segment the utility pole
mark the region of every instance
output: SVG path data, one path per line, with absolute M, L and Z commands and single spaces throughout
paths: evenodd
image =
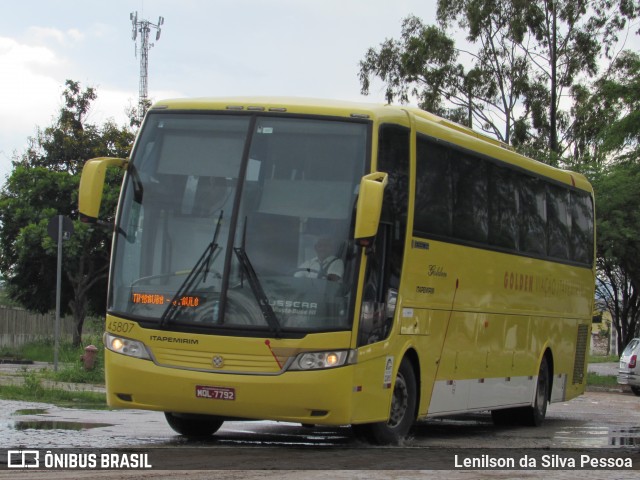
M 148 90 L 148 57 L 149 49 L 155 45 L 149 42 L 149 35 L 152 28 L 156 29 L 156 41 L 160 39 L 161 27 L 164 22 L 164 17 L 160 16 L 156 25 L 147 20 L 138 20 L 138 11 L 130 13 L 130 19 L 132 23 L 132 39 L 136 44 L 136 57 L 138 51 L 137 36 L 140 32 L 140 72 L 139 89 L 138 112 L 138 118 L 140 122 L 143 119 L 147 102 Z

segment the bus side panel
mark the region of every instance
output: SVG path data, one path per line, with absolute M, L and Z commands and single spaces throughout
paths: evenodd
M 420 382 L 420 403 L 418 409 L 418 416 L 423 417 L 427 415 L 438 371 L 440 357 L 448 320 L 451 313 L 447 311 L 405 307 L 400 310 L 401 324 L 400 334 L 411 341 L 418 353 L 420 364 L 420 371 L 421 375 Z
M 412 317 L 403 318 L 404 334 L 426 336 L 428 340 L 415 340 L 427 346 L 419 348 L 420 362 L 436 368 L 422 368 L 422 395 L 419 415 L 430 415 L 499 407 L 529 405 L 533 402 L 540 362 L 547 349 L 551 352 L 552 374 L 552 401 L 559 401 L 579 395 L 584 391 L 584 381 L 580 374 L 584 365 L 578 333 L 590 320 L 592 272 L 587 269 L 430 240 L 414 239 L 409 250 L 403 286 L 404 312 L 410 312 Z
M 398 360 L 391 354 L 397 350 L 390 348 L 389 342 L 381 342 L 360 348 L 358 352 L 358 363 L 355 365 L 351 421 L 355 424 L 388 421 L 393 384 L 398 366 Z

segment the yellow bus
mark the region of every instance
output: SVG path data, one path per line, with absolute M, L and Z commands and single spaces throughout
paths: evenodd
M 501 143 L 421 110 L 403 107 L 283 98 L 228 98 L 160 101 L 149 110 L 129 159 L 98 158 L 85 163 L 80 188 L 80 214 L 88 221 L 98 220 L 105 169 L 114 165 L 126 169 L 115 225 L 105 335 L 105 365 L 108 402 L 111 407 L 163 411 L 172 429 L 186 436 L 212 436 L 226 420 L 261 419 L 316 425 L 351 425 L 358 436 L 377 443 L 394 443 L 406 436 L 415 420 L 481 410 L 491 411 L 495 423 L 541 424 L 549 402 L 567 400 L 583 393 L 594 293 L 594 206 L 591 186 L 581 174 L 562 171 L 518 155 Z

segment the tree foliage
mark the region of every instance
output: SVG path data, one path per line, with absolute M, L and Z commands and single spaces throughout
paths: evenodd
M 598 276 L 597 287 L 599 299 L 611 313 L 618 336 L 618 350 L 624 348 L 630 339 L 640 334 L 640 209 L 640 131 L 640 56 L 632 52 L 624 52 L 612 64 L 609 70 L 595 82 L 593 90 L 589 92 L 585 89 L 579 112 L 584 115 L 578 144 L 584 146 L 584 154 L 592 159 L 591 176 L 596 194 L 598 218 Z
M 377 48 L 369 48 L 360 64 L 361 92 L 368 94 L 375 78 L 383 81 L 387 102 L 417 100 L 420 107 L 490 134 L 503 141 L 527 149 L 528 153 L 556 164 L 571 148 L 573 139 L 571 135 L 573 124 L 581 119 L 572 116 L 573 87 L 582 79 L 591 78 L 598 73 L 598 62 L 612 53 L 611 48 L 629 18 L 637 16 L 638 10 L 633 1 L 587 0 L 544 0 L 533 2 L 526 0 L 438 0 L 438 25 L 424 25 L 419 18 L 410 16 L 403 21 L 400 39 L 387 39 Z M 456 45 L 453 39 L 456 25 L 464 31 L 470 47 Z
M 38 131 L 24 154 L 13 162 L 13 170 L 0 194 L 0 268 L 4 273 L 7 291 L 10 297 L 29 309 L 45 313 L 55 307 L 57 246 L 47 233 L 47 226 L 51 218 L 57 215 L 66 215 L 74 220 L 74 234 L 63 246 L 62 308 L 64 313 L 72 313 L 75 319 L 74 344 L 80 344 L 84 320 L 88 312 L 102 313 L 104 308 L 111 239 L 111 233 L 102 229 L 93 228 L 78 221 L 77 203 L 79 180 L 83 164 L 87 159 L 99 156 L 127 156 L 133 141 L 133 132 L 127 128 L 120 128 L 110 121 L 100 126 L 88 123 L 86 119 L 96 95 L 93 88 L 81 89 L 79 82 L 67 80 L 63 96 L 63 104 L 53 125 Z M 103 203 L 103 218 L 113 219 L 121 177 L 117 172 L 109 172 Z
M 599 299 L 612 316 L 617 333 L 619 352 L 633 338 L 640 333 L 640 211 L 637 207 L 640 203 L 640 161 L 626 161 L 610 166 L 605 171 L 593 176 L 593 180 L 598 206 L 598 226 L 597 249 L 598 267 L 597 290 Z
M 571 132 L 573 143 L 572 157 L 580 159 L 580 164 L 602 164 L 640 159 L 640 86 L 640 57 L 636 52 L 624 51 L 611 64 L 606 72 L 590 86 L 584 85 L 574 86 L 575 99 L 572 115 L 576 118 L 580 118 L 580 122 L 575 122 Z

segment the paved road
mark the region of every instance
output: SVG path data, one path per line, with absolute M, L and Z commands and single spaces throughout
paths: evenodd
M 605 376 L 610 375 L 617 376 L 618 372 L 618 365 L 619 367 L 618 361 L 614 363 L 592 363 L 588 365 L 588 371 L 601 375 Z
M 45 449 L 93 447 L 99 449 L 123 448 L 131 453 L 163 448 L 174 468 L 183 468 L 195 464 L 204 469 L 216 468 L 215 478 L 241 480 L 246 478 L 285 479 L 315 478 L 322 480 L 349 478 L 375 479 L 390 478 L 445 478 L 449 480 L 477 478 L 547 478 L 551 475 L 556 478 L 638 478 L 638 472 L 570 470 L 549 472 L 542 470 L 520 471 L 462 471 L 458 469 L 425 473 L 420 463 L 424 457 L 440 451 L 444 455 L 479 447 L 488 452 L 506 448 L 531 449 L 551 454 L 561 454 L 566 449 L 590 449 L 640 455 L 640 398 L 621 390 L 615 391 L 591 392 L 568 402 L 550 405 L 545 425 L 540 428 L 498 428 L 493 426 L 487 412 L 417 423 L 405 445 L 388 450 L 365 445 L 356 440 L 348 427 L 310 429 L 294 424 L 267 422 L 227 422 L 217 435 L 206 441 L 189 442 L 177 435 L 167 426 L 162 413 L 130 410 L 122 411 L 71 409 L 34 402 L 0 401 L 0 445 L 9 448 Z M 92 478 L 211 478 L 212 471 L 179 471 L 167 472 L 154 470 L 130 472 L 90 472 Z M 46 479 L 85 478 L 89 472 L 48 471 Z M 17 480 L 36 478 L 40 473 L 1 470 L 0 476 Z M 598 364 L 598 372 L 615 371 L 616 364 Z M 398 459 L 411 466 L 411 470 L 396 470 Z M 4 452 L 0 447 L 0 463 Z M 212 457 L 216 463 L 211 468 Z
M 420 470 L 394 470 L 400 457 L 407 466 L 438 450 L 442 455 L 482 446 L 482 453 L 517 447 L 519 456 L 530 449 L 543 449 L 545 453 L 562 455 L 565 449 L 604 450 L 610 448 L 625 455 L 635 453 L 640 463 L 640 399 L 628 393 L 590 392 L 569 402 L 550 405 L 545 426 L 538 428 L 497 428 L 492 425 L 488 414 L 483 413 L 419 422 L 404 446 L 387 449 L 365 445 L 357 441 L 348 427 L 308 429 L 294 424 L 267 422 L 227 422 L 217 435 L 206 441 L 189 442 L 172 432 L 166 424 L 161 413 L 129 410 L 120 411 L 69 409 L 43 404 L 0 400 L 0 429 L 3 443 L 7 448 L 48 449 L 60 447 L 93 447 L 100 449 L 123 447 L 128 451 L 142 452 L 152 448 L 166 448 L 173 467 L 184 468 L 194 463 L 202 468 L 217 468 L 216 478 L 318 478 L 323 480 L 341 478 L 345 470 L 354 470 L 347 478 L 419 478 Z M 638 472 L 577 471 L 567 470 L 564 474 L 539 470 L 524 472 L 476 472 L 475 476 L 455 469 L 451 471 L 432 472 L 429 478 L 547 478 L 550 472 L 557 478 L 638 478 Z M 130 478 L 181 478 L 188 473 L 138 472 Z M 91 477 L 123 478 L 127 473 L 92 472 Z M 34 478 L 30 475 L 0 470 L 0 478 L 10 473 L 12 479 Z M 49 472 L 47 478 L 69 478 L 69 472 Z M 188 472 L 189 479 L 208 478 L 204 473 Z M 371 465 L 379 465 L 386 473 L 368 470 Z M 296 477 L 293 470 L 314 468 Z M 271 475 L 270 470 L 278 470 L 279 476 Z M 237 469 L 242 469 L 244 475 L 238 475 Z

